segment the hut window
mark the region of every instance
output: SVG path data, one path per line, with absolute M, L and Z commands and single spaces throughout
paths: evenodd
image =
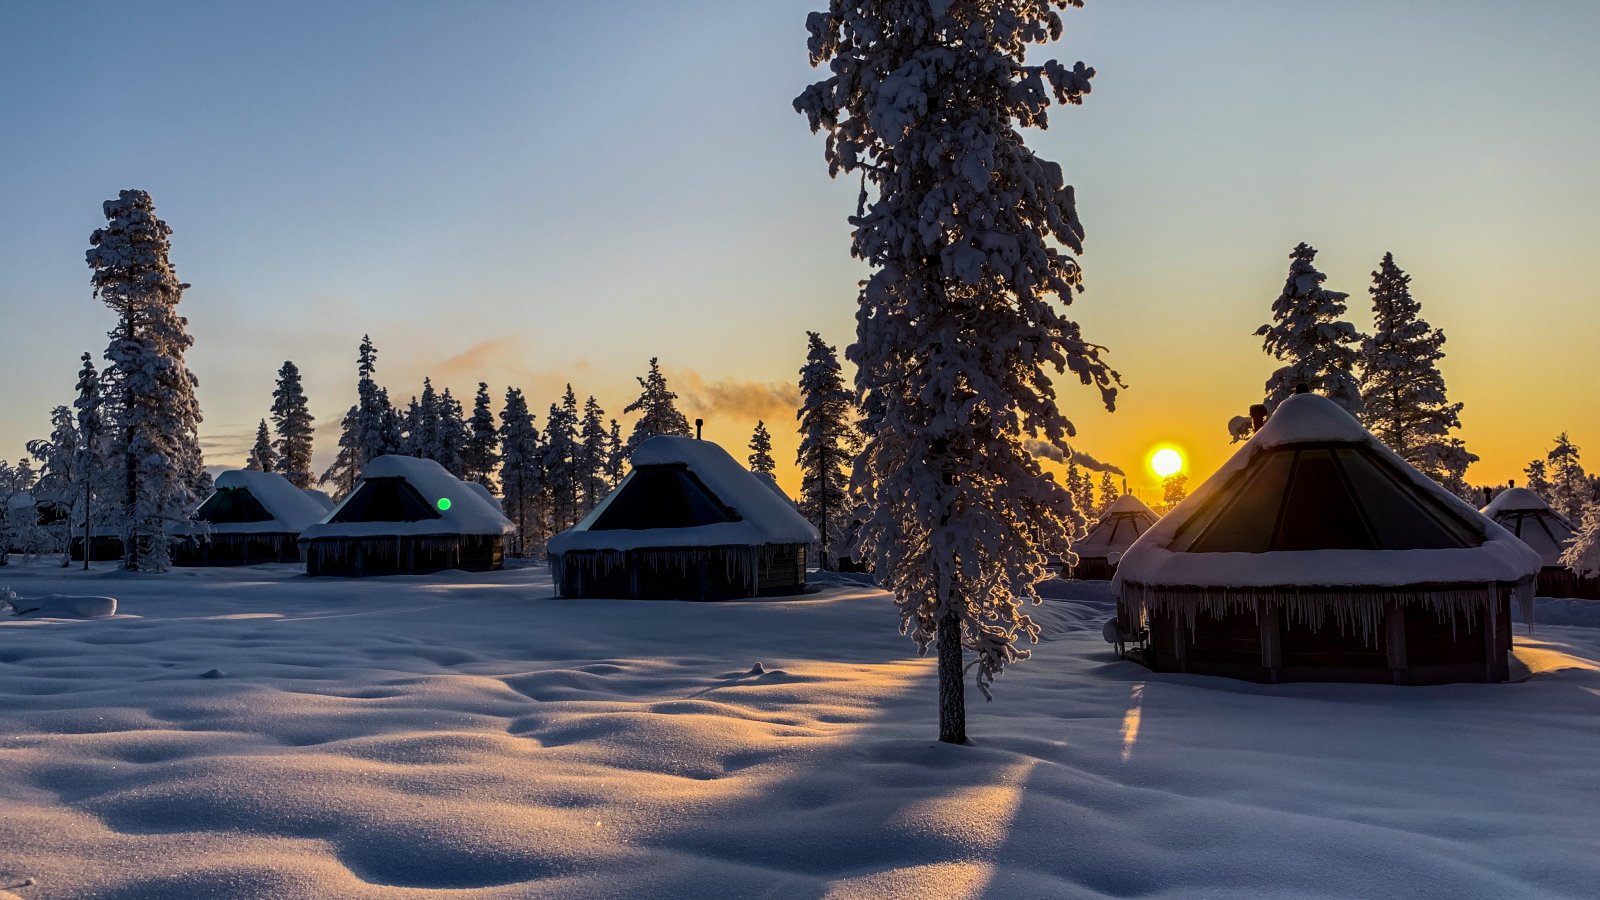
M 1436 507 L 1432 500 L 1408 484 L 1402 484 L 1395 475 L 1383 468 L 1365 452 L 1352 449 L 1338 450 L 1338 457 L 1382 549 L 1446 549 L 1481 545 L 1482 538 L 1446 510 Z
M 1341 473 L 1330 449 L 1300 451 L 1289 485 L 1284 509 L 1272 547 L 1276 550 L 1376 549 L 1378 544 L 1365 523 L 1355 498 Z
M 216 489 L 196 511 L 193 518 L 197 520 L 216 524 L 264 522 L 271 521 L 273 517 L 248 489 L 240 487 L 224 487 Z
M 1200 514 L 1179 535 L 1173 546 L 1173 550 L 1196 552 L 1264 552 L 1269 549 L 1294 457 L 1293 451 L 1274 451 L 1267 454 L 1242 474 L 1237 491 L 1224 490 L 1207 511 Z
M 400 477 L 380 477 L 365 479 L 358 489 L 328 521 L 332 523 L 359 522 L 411 522 L 440 518 L 439 514 L 408 481 Z

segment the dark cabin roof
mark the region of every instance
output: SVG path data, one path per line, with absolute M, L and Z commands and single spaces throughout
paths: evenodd
M 721 502 L 685 464 L 640 466 L 589 528 L 596 531 L 627 529 L 688 528 L 740 520 L 740 516 Z
M 228 524 L 251 523 L 272 521 L 274 517 L 247 487 L 235 487 L 223 486 L 217 488 L 194 513 L 193 519 L 214 524 Z

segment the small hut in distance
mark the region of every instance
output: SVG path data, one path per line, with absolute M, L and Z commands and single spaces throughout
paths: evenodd
M 515 529 L 483 487 L 458 480 L 435 461 L 390 454 L 369 462 L 353 491 L 320 522 L 305 529 L 300 539 L 306 550 L 307 574 L 357 576 L 431 573 L 449 569 L 485 571 L 504 567 L 504 537 Z
M 177 530 L 172 545 L 172 562 L 178 566 L 230 566 L 277 562 L 299 562 L 301 558 L 298 543 L 302 530 L 326 517 L 328 509 L 281 474 L 240 469 L 223 472 L 216 479 L 213 492 L 196 508 L 191 522 Z
M 1078 557 L 1078 562 L 1071 570 L 1072 577 L 1082 580 L 1108 580 L 1115 575 L 1120 558 L 1137 539 L 1158 521 L 1158 515 L 1130 492 L 1117 497 L 1082 540 L 1072 545 L 1072 549 Z
M 1600 597 L 1600 579 L 1584 579 L 1561 563 L 1562 553 L 1575 536 L 1575 528 L 1533 491 L 1512 486 L 1494 496 L 1481 511 L 1539 554 L 1542 564 L 1538 578 L 1537 593 L 1549 597 Z
M 754 475 L 715 443 L 686 437 L 658 436 L 641 443 L 632 456 L 632 469 L 622 482 L 576 526 L 549 541 L 550 565 L 561 597 L 589 597 L 712 600 L 799 593 L 805 590 L 807 546 L 819 539 L 816 530 L 774 486 Z

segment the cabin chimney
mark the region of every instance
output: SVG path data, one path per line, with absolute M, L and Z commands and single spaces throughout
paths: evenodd
M 1311 392 L 1308 384 L 1304 382 L 1299 382 L 1295 385 L 1294 394 L 1298 395 L 1307 394 Z
M 1515 488 L 1515 479 L 1508 479 L 1508 488 Z
M 695 434 L 696 440 L 702 440 L 702 434 L 704 422 L 704 418 L 696 418 L 695 423 L 696 432 Z
M 1262 404 L 1254 404 L 1249 409 L 1249 413 L 1252 424 L 1252 431 L 1259 431 L 1265 424 L 1267 417 L 1267 412 L 1266 407 Z
M 1493 491 L 1491 487 L 1485 486 L 1483 489 L 1483 500 L 1485 505 L 1489 504 L 1493 499 Z

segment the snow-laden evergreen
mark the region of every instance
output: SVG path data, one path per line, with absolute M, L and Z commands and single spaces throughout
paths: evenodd
M 1573 443 L 1566 432 L 1562 432 L 1555 439 L 1555 446 L 1545 455 L 1549 473 L 1548 498 L 1550 505 L 1565 518 L 1574 523 L 1580 521 L 1591 502 L 1597 499 L 1595 486 L 1581 465 L 1580 448 Z
M 118 524 L 115 505 L 101 501 L 113 494 L 111 482 L 115 474 L 109 463 L 110 436 L 104 417 L 104 401 L 100 377 L 90 353 L 86 352 L 81 357 L 81 367 L 73 406 L 80 440 L 77 464 L 78 480 L 74 488 L 80 504 L 75 520 L 75 533 L 81 535 L 84 543 L 83 566 L 88 569 L 93 529 L 97 526 Z
M 1420 317 L 1421 305 L 1410 293 L 1411 276 L 1396 266 L 1392 253 L 1385 253 L 1378 270 L 1372 272 L 1373 332 L 1362 339 L 1358 361 L 1359 389 L 1363 404 L 1359 419 L 1372 433 L 1413 466 L 1461 497 L 1472 493 L 1465 479 L 1466 468 L 1477 459 L 1451 431 L 1460 428 L 1459 414 L 1465 404 L 1447 401 L 1445 383 L 1437 362 L 1444 357 L 1445 334 Z
M 435 455 L 430 456 L 452 475 L 459 479 L 465 475 L 465 453 L 470 436 L 463 406 L 447 386 L 439 397 L 439 414 L 436 434 L 434 440 Z
M 1262 325 L 1254 334 L 1263 337 L 1263 349 L 1278 360 L 1287 362 L 1266 381 L 1264 403 L 1270 413 L 1301 384 L 1328 398 L 1352 414 L 1360 413 L 1363 401 L 1353 372 L 1360 336 L 1354 326 L 1340 318 L 1346 313 L 1347 294 L 1323 288 L 1326 278 L 1313 264 L 1317 251 L 1306 243 L 1299 243 L 1290 254 L 1291 264 L 1282 294 L 1272 303 L 1273 323 Z
M 1528 464 L 1524 470 L 1527 478 L 1527 488 L 1542 498 L 1549 499 L 1552 495 L 1551 486 L 1547 473 L 1547 469 L 1545 461 L 1541 459 L 1535 459 Z
M 775 470 L 775 461 L 771 455 L 772 447 L 770 434 L 765 426 L 764 421 L 758 420 L 748 446 L 750 453 L 747 459 L 750 471 L 757 474 L 772 475 Z
M 615 484 L 608 477 L 610 455 L 610 442 L 603 410 L 591 394 L 585 401 L 578 431 L 577 474 L 581 496 L 579 518 L 597 506 Z
M 368 335 L 364 335 L 358 353 L 358 395 L 356 404 L 350 408 L 343 420 L 338 454 L 334 461 L 319 479 L 319 483 L 331 485 L 336 495 L 341 498 L 353 490 L 365 466 L 369 461 L 385 454 L 400 451 L 402 440 L 400 420 L 385 389 L 378 385 L 375 380 L 377 350 Z
M 637 378 L 641 388 L 641 396 L 623 409 L 624 414 L 638 413 L 640 418 L 635 422 L 624 451 L 626 456 L 631 456 L 634 449 L 646 439 L 659 435 L 692 436 L 688 420 L 676 406 L 677 394 L 669 390 L 665 376 L 660 371 L 658 358 L 651 357 L 648 376 Z
M 273 446 L 273 441 L 266 420 L 262 419 L 259 423 L 254 444 L 248 455 L 245 466 L 245 470 L 271 473 L 276 470 L 278 458 Z
M 1581 519 L 1577 520 L 1578 526 L 1574 539 L 1563 552 L 1560 561 L 1579 575 L 1588 578 L 1600 576 L 1600 501 L 1591 500 L 1586 506 Z
M 502 410 L 499 434 L 500 452 L 500 480 L 502 491 L 502 510 L 517 528 L 510 552 L 517 556 L 529 556 L 539 551 L 548 535 L 542 513 L 543 482 L 540 437 L 522 392 L 515 388 L 508 388 Z
M 581 517 L 581 454 L 578 435 L 579 415 L 576 394 L 569 383 L 561 401 L 550 406 L 543 435 L 541 462 L 552 532 L 559 532 L 574 525 Z
M 1076 457 L 1069 460 L 1066 486 L 1074 501 L 1074 506 L 1087 517 L 1096 509 L 1093 480 L 1089 473 L 1079 467 Z M 1093 521 L 1088 521 L 1085 525 L 1092 525 Z
M 277 437 L 273 446 L 277 456 L 275 471 L 282 475 L 298 488 L 307 489 L 312 486 L 312 471 L 311 467 L 314 433 L 314 418 L 310 413 L 299 370 L 292 361 L 285 361 L 278 373 L 271 410 L 272 424 Z
M 1044 127 L 1049 103 L 1080 103 L 1094 71 L 1083 65 L 1027 64 L 1026 49 L 1061 37 L 1063 23 L 1055 10 L 1077 0 L 835 0 L 808 18 L 810 59 L 831 72 L 794 101 L 816 131 L 827 131 L 826 155 L 831 175 L 859 173 L 863 179 L 852 252 L 873 268 L 859 295 L 857 342 L 849 348 L 866 416 L 866 442 L 851 485 L 870 510 L 860 545 L 900 607 L 903 624 L 922 650 L 938 641 L 942 741 L 965 740 L 962 646 L 977 651 L 977 683 L 984 690 L 1039 632 L 1022 605 L 1037 598 L 1047 556 L 1063 556 L 1084 515 L 1063 488 L 1047 478 L 1023 441 L 1039 436 L 1066 451 L 1074 428 L 1061 412 L 1051 375 L 1069 372 L 1113 407 L 1118 377 L 1051 301 L 1069 302 L 1082 287 L 1078 262 L 1083 230 L 1060 166 L 1038 158 L 1025 145 L 1017 127 Z
M 479 382 L 474 401 L 473 412 L 467 424 L 468 436 L 463 452 L 464 479 L 493 488 L 495 481 L 495 475 L 499 462 L 499 433 L 491 407 L 491 400 L 487 383 Z
M 613 418 L 610 422 L 607 438 L 607 454 L 605 472 L 608 483 L 614 487 L 620 483 L 625 473 L 627 458 L 626 444 L 621 437 L 620 425 L 617 419 Z
M 1096 515 L 1103 515 L 1116 501 L 1121 495 L 1111 473 L 1107 471 L 1102 473 L 1099 489 L 1099 503 L 1096 509 Z
M 95 294 L 115 312 L 118 320 L 106 351 L 110 430 L 124 523 L 125 567 L 132 570 L 163 571 L 169 564 L 167 524 L 183 520 L 209 486 L 197 435 L 201 414 L 195 391 L 198 381 L 185 365 L 183 356 L 194 343 L 177 308 L 187 285 L 179 281 L 169 259 L 171 230 L 156 214 L 148 192 L 126 189 L 103 207 L 108 224 L 93 231 L 86 257 Z
M 840 543 L 849 530 L 855 506 L 849 498 L 850 474 L 863 442 L 857 424 L 859 413 L 852 392 L 846 388 L 835 347 L 826 344 L 817 332 L 808 332 L 808 356 L 798 375 L 801 406 L 797 413 L 800 439 L 795 460 L 802 476 L 799 506 L 802 513 L 819 532 L 820 566 L 825 570 L 832 570 L 838 557 L 852 552 Z
M 49 438 L 29 441 L 27 445 L 28 452 L 39 464 L 37 478 L 31 490 L 36 510 L 51 512 L 46 516 L 36 516 L 34 524 L 40 532 L 40 552 L 63 552 L 67 550 L 73 509 L 78 505 L 79 461 L 79 446 L 81 438 L 73 411 L 68 406 L 56 406 L 51 413 L 52 430 Z

